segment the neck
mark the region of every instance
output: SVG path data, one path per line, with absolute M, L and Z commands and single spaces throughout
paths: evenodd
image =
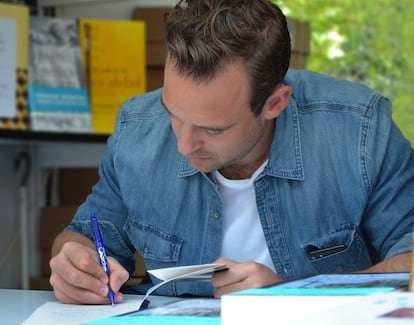
M 250 165 L 239 165 L 235 164 L 221 169 L 219 171 L 225 178 L 234 180 L 241 179 L 247 179 L 251 177 L 261 165 L 265 162 L 268 157 L 268 155 L 266 155 L 255 163 Z

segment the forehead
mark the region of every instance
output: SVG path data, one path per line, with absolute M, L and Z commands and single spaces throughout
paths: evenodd
M 167 61 L 165 68 L 163 93 L 162 94 L 162 99 L 169 112 L 180 119 L 187 120 L 194 124 L 210 123 L 214 121 L 218 123 L 233 122 L 235 118 L 244 114 L 250 114 L 250 93 L 248 80 L 246 70 L 244 64 L 240 61 L 235 61 L 227 64 L 213 78 L 206 80 L 196 81 L 189 76 L 178 73 L 173 63 Z

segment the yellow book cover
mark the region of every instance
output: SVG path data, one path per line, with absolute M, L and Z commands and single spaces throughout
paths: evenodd
M 23 130 L 28 129 L 28 101 L 27 97 L 28 75 L 28 42 L 29 20 L 29 7 L 24 5 L 0 3 L 0 128 L 5 129 L 18 129 Z
M 130 97 L 146 92 L 145 31 L 145 23 L 140 21 L 102 20 L 96 19 L 79 19 L 79 36 L 89 91 L 93 128 L 94 133 L 112 134 L 117 112 L 121 104 Z

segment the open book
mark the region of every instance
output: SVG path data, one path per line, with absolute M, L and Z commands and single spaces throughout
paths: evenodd
M 125 314 L 140 310 L 142 305 L 150 294 L 165 283 L 176 280 L 187 281 L 207 280 L 215 271 L 223 270 L 227 268 L 225 264 L 203 264 L 201 265 L 195 265 L 152 270 L 148 271 L 156 277 L 163 281 L 162 282 L 150 288 L 144 297 L 138 301 L 134 295 L 125 295 L 125 299 L 123 303 L 117 304 L 115 306 L 107 305 L 79 305 L 63 304 L 57 301 L 53 301 L 47 302 L 35 310 L 29 318 L 23 322 L 23 325 L 68 325 L 79 324 L 113 316 Z M 172 297 L 157 297 L 158 300 L 167 301 L 171 302 Z
M 148 289 L 139 307 L 141 310 L 141 305 L 145 302 L 149 295 L 153 292 L 158 288 L 167 283 L 173 281 L 204 281 L 210 279 L 214 272 L 228 269 L 225 264 L 202 264 L 200 265 L 194 265 L 178 267 L 167 268 L 151 270 L 148 270 L 148 273 L 163 281 Z
M 182 280 L 190 281 L 209 280 L 214 272 L 227 269 L 227 266 L 224 264 L 203 264 L 199 265 L 194 265 L 178 267 L 165 268 L 152 270 L 148 270 L 148 272 L 157 278 L 165 282 L 168 281 L 183 279 Z

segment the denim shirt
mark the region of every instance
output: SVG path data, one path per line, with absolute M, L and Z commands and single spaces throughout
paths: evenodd
M 254 182 L 258 209 L 267 245 L 277 273 L 280 277 L 288 279 L 322 273 L 351 272 L 364 269 L 388 257 L 411 250 L 414 219 L 414 153 L 409 143 L 391 120 L 391 103 L 365 86 L 331 78 L 307 71 L 290 70 L 284 82 L 293 88 L 293 94 L 287 107 L 277 119 L 274 137 L 267 166 Z M 202 173 L 192 168 L 185 157 L 177 151 L 177 143 L 167 114 L 160 101 L 162 89 L 134 97 L 123 104 L 118 114 L 115 130 L 109 140 L 99 168 L 100 179 L 86 200 L 79 208 L 68 230 L 79 231 L 92 238 L 88 215 L 94 212 L 99 220 L 108 255 L 115 257 L 129 272 L 133 272 L 135 250 L 141 254 L 148 269 L 207 263 L 218 259 L 221 247 L 223 205 L 216 185 L 210 174 Z M 167 284 L 158 289 L 158 294 L 179 295 L 187 293 L 197 295 L 210 295 L 214 292 L 210 283 L 177 282 Z M 314 250 L 339 246 L 341 250 L 332 254 L 311 256 Z M 249 234 L 239 234 L 246 237 L 249 245 Z

